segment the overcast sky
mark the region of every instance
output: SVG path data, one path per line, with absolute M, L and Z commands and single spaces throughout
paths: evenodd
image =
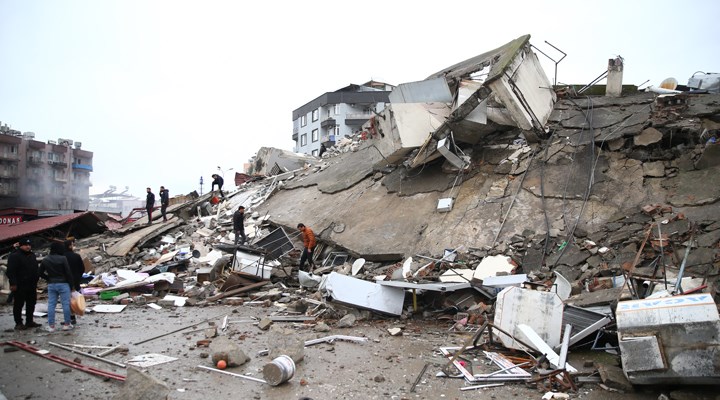
M 562 56 L 543 42 L 548 41 L 568 54 L 558 67 L 559 83 L 587 83 L 606 70 L 607 60 L 620 54 L 625 60 L 624 83 L 658 85 L 665 78 L 674 77 L 683 85 L 695 71 L 720 72 L 720 54 L 718 50 L 720 2 L 714 1 L 476 1 L 260 1 L 46 0 L 0 0 L 0 120 L 18 130 L 35 132 L 38 140 L 74 139 L 94 154 L 91 193 L 100 193 L 112 185 L 143 197 L 145 187 L 167 186 L 173 195 L 198 190 L 200 176 L 205 178 L 204 192 L 219 165 L 228 181 L 259 148 L 267 145 L 292 151 L 292 111 L 321 94 L 353 83 L 360 84 L 372 79 L 393 84 L 421 80 L 440 69 L 495 48 L 522 35 L 531 34 L 531 42 L 556 60 Z M 552 82 L 552 63 L 547 63 L 546 72 Z

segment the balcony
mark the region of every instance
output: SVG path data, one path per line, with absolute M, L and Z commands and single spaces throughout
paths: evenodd
M 345 117 L 345 125 L 361 125 L 371 118 L 376 115 L 373 113 L 348 113 Z
M 3 171 L 1 172 L 0 173 L 0 178 L 5 179 L 19 179 L 19 177 L 17 171 L 9 172 L 11 171 Z
M 47 161 L 49 162 L 47 163 L 53 167 L 63 168 L 67 168 L 68 167 L 68 163 L 64 161 Z
M 17 197 L 18 193 L 17 189 L 13 188 L 0 188 L 0 197 Z
M 18 162 L 19 160 L 19 158 L 17 154 L 15 153 L 0 153 L 0 160 L 11 161 Z
M 336 124 L 336 120 L 333 118 L 330 117 L 321 122 L 320 126 L 323 128 L 334 127 Z
M 293 133 L 292 138 L 293 141 L 297 141 L 298 139 L 298 133 L 296 132 L 297 133 Z
M 335 144 L 335 140 L 336 136 L 334 135 L 323 135 L 321 139 L 321 144 L 327 145 L 326 146 L 326 147 L 331 146 Z
M 42 162 L 42 157 L 40 156 L 28 156 L 27 161 L 30 164 L 41 164 Z
M 72 166 L 73 169 L 85 170 L 86 171 L 92 172 L 93 170 L 93 169 L 92 165 L 86 164 L 81 164 L 73 163 Z

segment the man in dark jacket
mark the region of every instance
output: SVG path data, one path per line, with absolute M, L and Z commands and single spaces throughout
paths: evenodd
M 63 243 L 57 242 L 52 242 L 50 250 L 50 254 L 43 259 L 40 265 L 40 276 L 48 282 L 48 326 L 47 330 L 50 332 L 55 332 L 55 310 L 59 296 L 61 301 L 63 312 L 64 322 L 62 330 L 70 330 L 74 328 L 71 322 L 70 309 L 71 283 L 73 282 L 72 273 L 67 259 L 64 255 L 65 251 L 65 247 Z
M 16 325 L 15 330 L 22 330 L 42 326 L 32 320 L 37 298 L 37 283 L 39 278 L 38 263 L 35 255 L 31 250 L 31 243 L 30 239 L 24 238 L 18 242 L 16 250 L 8 257 L 7 275 L 10 285 L 10 289 L 14 296 L 13 314 Z M 23 325 L 22 312 L 23 307 L 25 307 L 26 315 L 26 323 Z
M 224 200 L 225 197 L 223 192 L 222 189 L 224 183 L 224 179 L 220 176 L 216 174 L 211 175 L 214 179 L 211 186 L 211 190 L 214 190 L 215 185 L 217 185 L 221 196 Z
M 67 259 L 72 276 L 71 289 L 78 292 L 81 290 L 80 283 L 85 269 L 82 257 L 78 253 L 74 252 L 74 240 L 65 240 L 65 252 L 64 254 Z M 76 326 L 76 316 L 71 312 L 71 323 Z
M 166 211 L 169 204 L 169 191 L 162 186 L 160 186 L 160 190 L 159 192 L 161 204 L 161 213 L 163 220 L 163 222 L 167 222 Z
M 240 206 L 233 215 L 233 227 L 235 235 L 235 246 L 238 246 L 238 241 L 241 237 L 242 241 L 239 243 L 243 245 L 246 241 L 246 236 L 244 230 L 244 223 L 245 213 L 244 215 L 245 208 L 244 206 Z
M 148 218 L 147 224 L 150 225 L 152 221 L 152 211 L 154 207 L 155 200 L 155 196 L 152 192 L 150 187 L 147 188 L 146 205 L 147 218 Z

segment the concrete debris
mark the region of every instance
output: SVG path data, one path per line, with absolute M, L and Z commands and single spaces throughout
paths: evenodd
M 376 344 L 396 334 L 414 338 L 442 332 L 471 335 L 463 346 L 426 349 L 429 357 L 444 355 L 448 366 L 439 375 L 462 378 L 471 383 L 525 382 L 556 398 L 576 390 L 582 376 L 594 371 L 578 371 L 566 362 L 579 346 L 619 354 L 622 368 L 594 365 L 608 390 L 632 391 L 632 384 L 720 384 L 718 351 L 720 283 L 720 186 L 715 183 L 720 172 L 720 94 L 691 92 L 678 85 L 629 94 L 616 73 L 603 95 L 576 96 L 577 87 L 551 87 L 527 34 L 498 48 L 446 68 L 421 81 L 401 84 L 390 94 L 391 103 L 350 136 L 336 139 L 319 158 L 263 147 L 221 202 L 212 193 L 188 195 L 172 206 L 173 216 L 166 222 L 115 218 L 115 228 L 80 232 L 76 242 L 85 267 L 81 290 L 91 312 L 115 319 L 97 326 L 142 332 L 137 323 L 123 322 L 129 310 L 145 310 L 150 318 L 178 318 L 195 311 L 209 319 L 170 329 L 150 340 L 182 332 L 193 348 L 210 345 L 209 359 L 234 367 L 251 361 L 238 345 L 248 348 L 259 338 L 268 338 L 260 363 L 276 368 L 267 382 L 283 383 L 291 373 L 273 361 L 287 355 L 296 364 L 304 360 L 304 347 L 324 342 L 323 351 L 334 351 L 334 340 L 368 342 L 367 332 L 381 332 Z M 304 244 L 295 226 L 301 222 L 312 228 L 317 240 L 309 270 L 298 270 Z M 236 244 L 232 213 L 244 206 L 247 241 Z M 43 257 L 50 241 L 66 239 L 49 227 L 33 234 Z M 0 301 L 11 296 L 5 256 L 0 261 Z M 716 87 L 716 75 L 691 77 L 689 88 Z M 500 370 L 486 371 L 474 360 L 485 355 Z M 331 335 L 308 341 L 307 335 L 332 333 L 339 329 L 362 336 Z M 216 324 L 212 309 L 226 307 L 221 329 Z M 613 73 L 623 72 L 621 57 L 608 63 Z M 144 398 L 139 383 L 125 398 Z M 46 298 L 47 287 L 43 280 L 37 290 Z M 388 359 L 402 360 L 405 355 L 387 354 Z M 228 373 L 264 384 L 262 379 Z M 257 316 L 234 317 L 255 310 Z
M 236 367 L 247 363 L 250 359 L 237 343 L 222 335 L 221 337 L 214 339 L 210 345 L 210 350 L 212 355 L 211 358 L 213 365 L 217 365 L 218 361 L 222 360 L 226 362 L 227 367 Z
M 163 399 L 168 399 L 170 395 L 170 388 L 164 383 L 158 379 L 146 373 L 135 368 L 128 368 L 125 383 L 118 394 L 113 396 L 113 400 L 140 400 Z

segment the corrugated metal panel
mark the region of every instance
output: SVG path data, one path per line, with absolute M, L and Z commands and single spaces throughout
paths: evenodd
M 81 223 L 75 229 L 81 229 L 90 233 L 97 233 L 102 232 L 105 228 L 98 218 L 91 212 L 82 212 L 39 219 L 18 224 L 5 226 L 0 226 L 0 242 L 4 242 L 17 239 L 51 229 L 73 221 Z

